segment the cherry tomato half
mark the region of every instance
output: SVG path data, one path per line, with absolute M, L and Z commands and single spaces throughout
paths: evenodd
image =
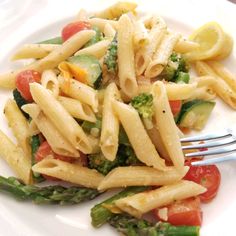
M 183 200 L 174 202 L 174 203 L 167 206 L 166 205 L 167 213 L 167 220 L 163 219 L 160 213 L 160 209 L 155 209 L 154 212 L 154 216 L 159 220 L 166 221 L 173 225 L 180 225 L 197 226 L 201 226 L 202 222 L 202 212 L 200 206 L 200 199 L 198 198 L 191 198 Z
M 188 180 L 193 181 L 205 187 L 207 190 L 206 192 L 200 195 L 200 200 L 205 203 L 208 202 L 213 199 L 216 195 L 218 191 L 220 185 L 221 179 L 221 175 L 219 170 L 216 165 L 196 166 L 192 166 L 190 161 L 185 163 L 191 167 L 184 178 L 184 179 Z
M 40 82 L 41 78 L 41 74 L 38 72 L 34 70 L 27 70 L 20 72 L 16 77 L 16 87 L 20 93 L 22 97 L 26 100 L 30 102 L 34 101 L 33 100 L 30 90 L 30 88 L 29 84 L 35 82 Z
M 182 106 L 182 101 L 180 100 L 173 100 L 169 101 L 169 102 L 171 109 L 171 110 L 173 114 L 173 116 L 177 115 L 180 111 Z
M 78 32 L 84 30 L 90 29 L 92 28 L 90 23 L 85 21 L 78 21 L 76 22 L 70 23 L 63 28 L 62 31 L 61 35 L 63 40 L 64 41 L 68 40 L 71 37 Z

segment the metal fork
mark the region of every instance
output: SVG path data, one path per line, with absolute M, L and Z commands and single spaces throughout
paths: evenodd
M 212 155 L 215 156 L 211 158 L 198 161 L 192 162 L 192 165 L 196 166 L 214 164 L 226 161 L 235 160 L 236 160 L 236 130 L 228 128 L 220 132 L 206 134 L 187 137 L 182 138 L 180 139 L 182 146 L 182 150 L 186 150 L 197 149 L 207 148 L 207 150 L 205 151 L 198 151 L 184 154 L 186 158 L 191 157 L 208 156 Z M 184 144 L 190 142 L 194 144 L 187 145 L 184 145 Z M 202 143 L 195 143 L 196 142 L 204 142 Z

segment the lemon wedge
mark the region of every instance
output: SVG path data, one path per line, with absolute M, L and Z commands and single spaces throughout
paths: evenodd
M 217 60 L 225 58 L 231 53 L 233 46 L 233 42 L 232 38 L 228 34 L 224 32 L 222 28 L 218 23 L 214 22 L 209 22 L 193 32 L 190 36 L 189 39 L 193 41 L 198 43 L 200 46 L 195 50 L 191 52 L 186 54 L 186 56 L 190 61 L 203 60 L 213 59 Z

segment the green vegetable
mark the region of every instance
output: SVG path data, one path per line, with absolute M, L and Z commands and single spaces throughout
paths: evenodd
M 84 47 L 87 47 L 92 45 L 102 40 L 103 39 L 103 35 L 101 31 L 98 27 L 94 26 L 92 29 L 97 33 L 86 43 Z
M 104 201 L 94 206 L 91 210 L 90 214 L 92 221 L 92 225 L 95 227 L 99 227 L 101 226 L 113 217 L 114 215 L 115 214 L 103 206 L 108 205 L 112 206 L 116 200 L 129 196 L 131 196 L 137 193 L 142 192 L 151 188 L 144 186 L 140 186 L 138 187 L 129 187 L 125 189 L 119 193 Z
M 31 142 L 30 140 L 31 148 L 31 161 L 32 165 L 36 164 L 35 156 L 41 143 L 40 144 L 40 140 L 39 135 L 35 135 L 31 137 Z M 37 183 L 41 182 L 45 180 L 43 176 L 40 174 L 36 172 L 33 172 L 33 178 Z
M 189 73 L 183 72 L 179 72 L 176 78 L 175 83 L 184 83 L 188 84 L 190 79 Z
M 87 121 L 83 121 L 82 125 L 81 126 L 85 132 L 89 133 L 89 134 L 93 135 L 93 129 L 97 129 L 98 131 L 98 136 L 100 135 L 102 124 L 101 118 L 97 118 L 96 122 L 95 123 Z
M 91 55 L 77 55 L 79 56 L 74 56 L 69 58 L 68 61 L 78 66 L 86 71 L 87 73 L 88 84 L 96 89 L 97 89 L 100 87 L 102 80 L 102 70 L 99 62 L 97 58 Z
M 130 143 L 127 135 L 123 127 L 120 125 L 119 134 L 119 144 L 124 144 L 122 145 L 130 146 Z
M 131 105 L 137 110 L 141 117 L 146 118 L 151 118 L 154 112 L 153 105 L 153 98 L 152 94 L 144 93 L 141 94 L 135 97 L 131 100 Z
M 161 77 L 168 81 L 176 82 L 176 81 L 178 78 L 180 72 L 184 72 L 186 73 L 188 72 L 188 68 L 187 64 L 185 60 L 181 55 L 182 54 L 172 53 L 169 59 L 167 66 L 166 66 L 161 74 Z
M 106 65 L 108 72 L 115 74 L 116 74 L 117 70 L 117 48 L 118 50 L 117 43 L 117 36 L 116 34 L 108 48 L 107 52 L 104 59 L 104 64 Z
M 58 204 L 62 205 L 75 204 L 85 201 L 93 199 L 100 194 L 97 190 L 88 188 L 73 186 L 67 188 L 59 185 L 50 186 L 42 187 L 35 186 L 22 184 L 19 180 L 14 177 L 7 178 L 0 176 L 0 190 L 8 193 L 12 195 L 16 198 L 20 200 L 31 200 L 37 204 Z
M 120 232 L 125 235 L 128 236 L 199 236 L 200 227 L 196 226 L 174 226 L 168 223 L 164 223 L 160 222 L 156 224 L 141 219 L 137 219 L 131 216 L 127 215 L 114 215 L 108 219 L 108 223 L 115 228 Z
M 44 41 L 39 42 L 38 44 L 62 44 L 63 42 L 62 38 L 60 37 L 54 37 L 56 38 L 52 38 Z
M 137 158 L 133 150 L 130 146 L 120 145 L 119 146 L 116 158 L 114 161 L 110 161 L 106 159 L 102 153 L 90 154 L 88 156 L 88 167 L 92 169 L 95 169 L 101 173 L 105 175 L 111 171 L 113 169 L 119 166 L 125 166 L 136 165 L 140 165 L 141 163 Z
M 14 89 L 13 92 L 13 96 L 16 103 L 18 107 L 21 111 L 27 120 L 28 119 L 30 118 L 28 114 L 21 109 L 22 106 L 26 104 L 28 104 L 28 102 L 21 96 L 20 92 L 16 89 Z
M 183 104 L 180 113 L 177 123 L 182 127 L 192 128 L 197 130 L 201 130 L 205 125 L 215 105 L 215 102 L 210 101 L 198 100 L 193 100 Z

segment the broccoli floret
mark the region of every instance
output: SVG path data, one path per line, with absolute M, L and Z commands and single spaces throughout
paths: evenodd
M 161 74 L 161 77 L 168 81 L 170 81 L 175 82 L 178 77 L 180 72 L 184 72 L 186 73 L 188 72 L 188 68 L 187 64 L 185 60 L 181 55 L 182 54 L 172 53 L 170 57 L 167 65 Z
M 94 28 L 93 26 L 93 29 L 96 33 L 85 45 L 84 47 L 87 47 L 92 45 L 102 40 L 103 38 L 103 34 L 99 28 L 95 26 Z
M 144 93 L 141 94 L 135 97 L 131 100 L 131 104 L 138 112 L 143 118 L 151 118 L 154 112 L 153 105 L 153 98 L 152 94 Z
M 128 146 L 123 145 L 119 145 L 119 149 L 118 150 L 116 159 L 114 161 L 110 161 L 106 159 L 102 153 L 92 154 L 88 155 L 88 167 L 92 169 L 95 169 L 101 173 L 105 175 L 111 171 L 113 169 L 119 166 L 124 166 L 137 165 L 142 163 L 137 159 L 137 158 L 132 148 Z
M 104 59 L 104 64 L 106 65 L 108 72 L 110 72 L 114 74 L 117 72 L 117 48 L 118 50 L 117 45 L 117 36 L 116 34 L 108 48 L 107 52 Z

